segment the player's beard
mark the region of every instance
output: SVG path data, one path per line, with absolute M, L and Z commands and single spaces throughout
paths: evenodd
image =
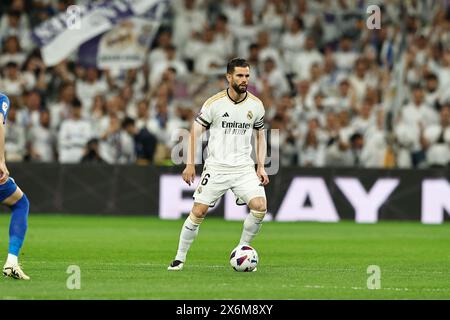
M 232 85 L 233 89 L 239 94 L 242 94 L 246 92 L 247 90 L 247 85 L 241 85 L 241 86 L 234 82 Z

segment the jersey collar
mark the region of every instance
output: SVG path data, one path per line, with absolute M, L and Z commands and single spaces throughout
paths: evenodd
M 241 103 L 246 100 L 248 96 L 248 92 L 246 90 L 245 96 L 242 100 L 238 101 L 233 100 L 231 96 L 229 94 L 229 88 L 226 89 L 226 90 L 228 98 L 232 101 L 235 105 Z

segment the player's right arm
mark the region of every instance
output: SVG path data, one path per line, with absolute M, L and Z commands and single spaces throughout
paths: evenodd
M 183 180 L 189 185 L 194 182 L 196 173 L 195 170 L 195 159 L 196 143 L 199 139 L 202 134 L 206 129 L 204 126 L 195 121 L 194 121 L 192 125 L 189 137 L 188 148 L 186 168 L 184 170 L 182 174 Z
M 192 125 L 189 137 L 187 158 L 186 167 L 182 174 L 183 180 L 189 185 L 194 182 L 195 176 L 196 175 L 195 168 L 195 160 L 196 148 L 197 142 L 205 130 L 209 129 L 211 125 L 213 117 L 210 104 L 208 99 L 203 106 L 200 112 L 195 119 Z

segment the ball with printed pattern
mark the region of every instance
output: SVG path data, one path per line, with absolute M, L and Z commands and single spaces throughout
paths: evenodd
M 256 250 L 252 247 L 247 245 L 240 245 L 234 249 L 231 253 L 230 258 L 230 263 L 232 267 L 235 271 L 242 272 L 249 272 L 254 271 L 259 261 L 258 255 Z

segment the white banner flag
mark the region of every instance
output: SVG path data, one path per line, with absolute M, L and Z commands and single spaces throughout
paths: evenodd
M 92 38 L 112 29 L 117 24 L 132 17 L 136 17 L 156 8 L 159 4 L 168 2 L 161 0 L 102 0 L 83 6 L 73 6 L 69 7 L 66 13 L 62 13 L 50 19 L 34 29 L 32 36 L 34 41 L 41 47 L 41 51 L 44 62 L 47 66 L 54 66 L 66 58 L 82 44 Z

